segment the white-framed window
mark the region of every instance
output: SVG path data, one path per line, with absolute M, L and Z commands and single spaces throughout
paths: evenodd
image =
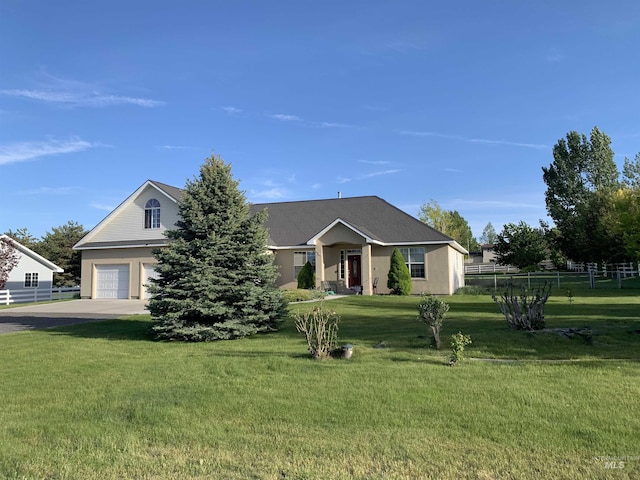
M 411 274 L 411 278 L 426 278 L 425 259 L 425 247 L 403 247 L 399 249 Z
M 24 287 L 27 288 L 37 288 L 39 283 L 39 275 L 36 271 L 32 273 L 25 273 Z
M 150 199 L 145 205 L 145 212 L 144 229 L 155 229 L 160 228 L 160 202 L 156 199 Z
M 316 255 L 315 251 L 302 251 L 294 252 L 294 279 L 297 279 L 300 272 L 304 266 L 307 262 L 311 263 L 311 264 L 315 272 L 316 260 Z

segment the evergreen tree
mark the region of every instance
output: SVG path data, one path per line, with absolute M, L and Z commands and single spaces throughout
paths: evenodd
M 73 246 L 87 234 L 82 225 L 73 221 L 68 221 L 66 224 L 52 228 L 51 232 L 46 233 L 40 242 L 36 243 L 33 247 L 34 251 L 65 270 L 63 273 L 56 273 L 54 276 L 54 285 L 58 287 L 70 287 L 80 285 L 81 275 L 81 251 L 73 251 Z
M 153 328 L 158 338 L 203 341 L 238 338 L 260 332 L 276 331 L 286 312 L 286 304 L 281 292 L 275 285 L 278 272 L 273 263 L 273 257 L 267 249 L 267 234 L 264 224 L 267 211 L 251 216 L 244 195 L 238 188 L 238 182 L 233 179 L 230 167 L 219 156 L 213 155 L 201 166 L 199 178 L 187 182 L 179 210 L 179 219 L 175 229 L 165 232 L 170 241 L 168 247 L 155 251 L 160 277 L 151 281 L 149 309 L 155 324 Z
M 315 288 L 315 273 L 313 267 L 309 261 L 303 267 L 299 273 L 297 279 L 297 287 L 300 289 L 310 289 Z
M 391 291 L 392 294 L 399 295 L 410 295 L 412 290 L 411 275 L 403 257 L 399 250 L 395 248 L 392 254 L 388 276 L 387 286 Z

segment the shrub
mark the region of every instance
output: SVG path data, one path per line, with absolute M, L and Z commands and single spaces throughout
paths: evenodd
M 475 286 L 465 286 L 457 289 L 454 294 L 457 295 L 478 295 L 487 294 L 488 290 L 487 289 Z
M 387 286 L 391 291 L 392 294 L 399 295 L 410 295 L 412 290 L 411 275 L 402 255 L 396 247 L 392 254 L 388 276 Z
M 543 329 L 545 325 L 544 314 L 544 306 L 550 295 L 551 289 L 551 283 L 545 282 L 543 286 L 538 286 L 532 290 L 531 295 L 525 286 L 520 286 L 520 295 L 514 294 L 514 285 L 510 282 L 506 290 L 499 298 L 493 293 L 492 298 L 498 305 L 500 310 L 505 317 L 510 328 L 518 330 L 524 330 L 531 331 Z
M 297 289 L 311 289 L 315 288 L 315 273 L 313 267 L 309 261 L 303 267 L 299 273 L 297 279 Z
M 449 305 L 441 299 L 432 295 L 423 295 L 418 307 L 419 313 L 417 317 L 419 321 L 426 323 L 431 328 L 436 349 L 439 350 L 441 346 L 440 337 L 440 330 L 444 320 L 445 316 L 449 309 Z
M 307 343 L 312 357 L 319 360 L 329 358 L 333 351 L 337 350 L 339 316 L 332 310 L 325 309 L 323 305 L 317 306 L 312 311 L 301 314 L 297 313 L 294 316 L 295 324 L 297 331 L 303 334 Z
M 318 290 L 300 289 L 285 289 L 282 291 L 284 299 L 287 303 L 305 301 L 321 299 L 326 296 L 326 292 Z
M 464 355 L 463 353 L 466 346 L 472 343 L 470 336 L 464 335 L 460 332 L 459 332 L 451 336 L 451 341 L 450 345 L 452 350 L 452 354 L 451 358 L 450 365 L 453 365 L 458 362 L 464 360 Z

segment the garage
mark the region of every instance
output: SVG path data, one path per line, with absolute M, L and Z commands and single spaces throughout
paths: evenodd
M 129 299 L 129 265 L 124 264 L 122 265 L 96 265 L 96 298 L 125 299 Z

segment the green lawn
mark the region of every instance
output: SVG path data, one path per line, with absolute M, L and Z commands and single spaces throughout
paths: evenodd
M 640 478 L 640 319 L 640 297 L 626 292 L 576 292 L 571 306 L 566 297 L 551 297 L 547 309 L 548 327 L 590 326 L 594 334 L 591 343 L 579 338 L 570 340 L 553 333 L 511 332 L 489 296 L 456 296 L 445 298 L 452 305 L 443 328 L 443 344 L 457 330 L 472 336 L 465 363 L 448 368 L 448 352 L 430 349 L 427 328 L 416 321 L 418 297 L 351 297 L 323 302 L 341 314 L 340 339 L 355 346 L 352 360 L 310 361 L 304 342 L 289 319 L 279 333 L 235 341 L 200 344 L 150 342 L 148 316 L 0 336 L 0 479 L 162 479 L 166 478 L 291 479 L 359 478 L 364 479 L 511 479 Z M 314 304 L 297 304 L 291 311 L 313 308 Z M 389 348 L 373 348 L 384 341 Z

